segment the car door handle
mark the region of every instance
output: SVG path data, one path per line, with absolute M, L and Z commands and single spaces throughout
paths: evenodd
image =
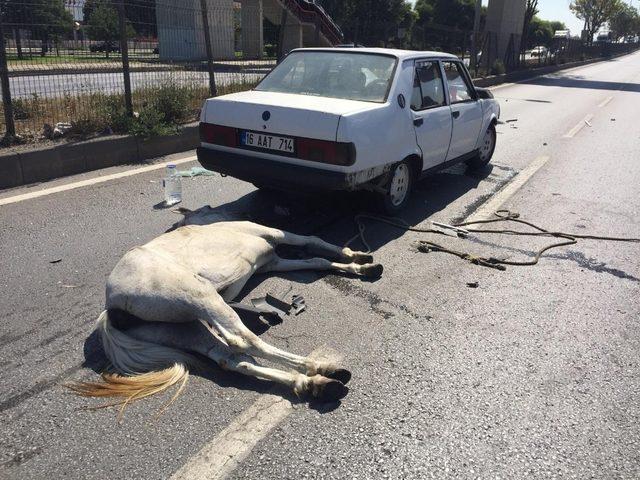
M 456 119 L 460 116 L 460 111 L 452 111 L 452 116 L 455 120 Z
M 414 119 L 413 124 L 414 122 L 414 126 L 418 127 L 422 125 L 424 122 L 423 118 L 416 118 L 418 119 Z

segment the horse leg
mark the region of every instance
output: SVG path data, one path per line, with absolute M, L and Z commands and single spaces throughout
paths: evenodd
M 250 222 L 239 222 L 237 228 L 241 228 L 244 231 L 259 236 L 276 245 L 283 244 L 302 247 L 306 248 L 310 251 L 320 255 L 332 257 L 355 263 L 362 264 L 372 263 L 373 259 L 372 255 L 362 252 L 354 251 L 349 248 L 343 248 L 329 243 L 316 236 L 306 236 L 295 234 L 274 228 L 261 225 Z
M 234 354 L 223 348 L 214 348 L 207 353 L 208 357 L 213 359 L 221 368 L 257 378 L 282 384 L 291 388 L 297 396 L 309 395 L 321 401 L 335 401 L 344 397 L 348 392 L 348 388 L 338 380 L 318 375 L 309 376 L 301 373 L 283 371 L 258 365 L 251 356 L 244 354 Z
M 263 267 L 260 271 L 265 272 L 307 270 L 335 270 L 362 276 L 369 278 L 378 278 L 382 275 L 383 269 L 382 265 L 378 264 L 367 264 L 363 265 L 356 263 L 338 263 L 322 258 L 300 259 L 284 259 L 277 256 L 273 261 Z
M 299 235 L 284 231 L 279 231 L 280 235 L 275 239 L 277 243 L 302 247 L 306 248 L 311 252 L 344 260 L 349 263 L 366 264 L 371 264 L 373 261 L 373 256 L 363 252 L 354 251 L 347 247 L 343 248 L 329 243 L 316 236 L 307 236 Z

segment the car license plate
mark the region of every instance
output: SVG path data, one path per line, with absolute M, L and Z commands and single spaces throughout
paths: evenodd
M 268 134 L 248 131 L 241 131 L 240 140 L 241 145 L 251 147 L 290 153 L 295 153 L 295 143 L 293 138 L 277 136 Z

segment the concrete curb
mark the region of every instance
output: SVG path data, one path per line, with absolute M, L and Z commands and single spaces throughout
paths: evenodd
M 140 162 L 152 158 L 193 149 L 199 145 L 198 123 L 184 125 L 180 134 L 169 136 L 152 138 L 147 140 L 129 136 L 112 136 L 93 139 L 87 141 L 68 143 L 35 150 L 14 153 L 0 154 L 0 189 L 15 187 L 113 166 Z

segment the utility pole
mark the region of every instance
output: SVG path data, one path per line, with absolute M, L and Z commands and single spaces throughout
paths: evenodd
M 474 22 L 473 33 L 472 37 L 471 50 L 470 69 L 472 68 L 477 73 L 477 57 L 478 53 L 477 51 L 478 47 L 477 43 L 480 24 L 481 10 L 482 4 L 482 0 L 476 0 Z

